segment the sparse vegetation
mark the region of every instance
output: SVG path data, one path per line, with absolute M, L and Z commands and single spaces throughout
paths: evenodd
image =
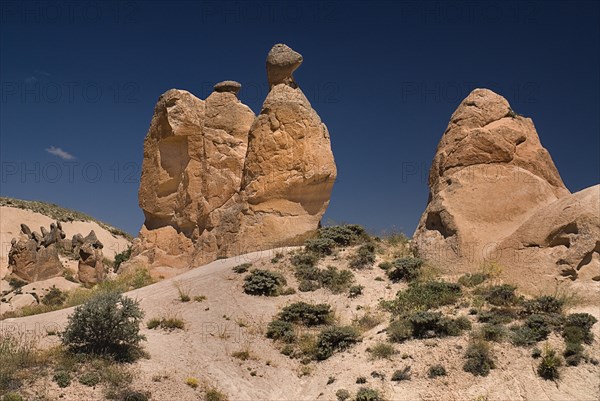
M 458 283 L 465 287 L 474 287 L 479 285 L 486 281 L 490 276 L 485 273 L 467 273 L 459 278 Z
M 279 319 L 288 322 L 301 324 L 305 326 L 313 326 L 325 324 L 331 322 L 332 314 L 331 307 L 326 304 L 310 304 L 303 302 L 297 302 L 283 308 L 279 315 Z
M 126 262 L 127 261 L 131 258 L 132 252 L 132 248 L 133 247 L 129 246 L 125 250 L 115 255 L 113 265 L 113 269 L 116 273 L 118 271 L 122 263 Z
M 546 345 L 539 365 L 538 366 L 537 371 L 538 375 L 546 380 L 558 380 L 560 376 L 558 368 L 562 366 L 562 362 L 559 356 L 556 355 L 556 351 L 548 345 Z
M 363 331 L 367 331 L 379 325 L 383 321 L 383 317 L 379 314 L 370 312 L 367 312 L 359 317 L 353 319 L 352 323 L 358 330 Z
M 233 271 L 238 274 L 246 273 L 252 266 L 252 263 L 243 263 L 232 268 Z
M 189 377 L 185 379 L 185 384 L 190 387 L 194 389 L 198 388 L 200 383 L 199 384 L 199 380 L 193 377 Z
M 338 245 L 335 241 L 330 238 L 316 238 L 314 239 L 310 239 L 305 241 L 304 245 L 306 250 L 315 254 L 323 256 L 326 255 L 331 255 L 334 249 Z
M 42 302 L 44 305 L 55 306 L 59 306 L 63 305 L 67 298 L 67 295 L 62 291 L 54 286 L 48 291 L 48 293 L 42 298 Z
M 424 262 L 422 259 L 413 257 L 405 257 L 403 258 L 396 259 L 385 269 L 388 277 L 392 282 L 405 281 L 410 282 L 415 280 L 420 276 L 421 268 Z
M 164 330 L 170 330 L 168 331 L 179 329 L 183 330 L 185 327 L 185 322 L 181 319 L 177 317 L 173 316 L 167 316 L 169 317 L 154 318 L 150 319 L 147 324 L 147 329 L 155 329 L 160 328 Z
M 442 376 L 446 376 L 447 374 L 446 370 L 444 366 L 439 364 L 438 364 L 431 366 L 428 371 L 428 377 L 430 378 L 434 378 Z
M 506 334 L 506 331 L 504 326 L 500 324 L 495 324 L 487 323 L 482 326 L 480 330 L 480 334 L 483 339 L 487 341 L 501 342 L 504 338 Z
M 535 298 L 531 300 L 524 301 L 523 305 L 524 309 L 524 313 L 529 314 L 558 314 L 562 313 L 562 309 L 564 305 L 564 301 L 553 296 L 541 296 Z
M 63 388 L 68 387 L 71 383 L 72 378 L 69 372 L 62 370 L 56 372 L 53 377 L 53 381 L 61 388 Z
M 136 301 L 116 293 L 104 293 L 91 299 L 81 306 L 77 307 L 73 314 L 69 316 L 66 329 L 61 335 L 62 343 L 72 349 L 85 352 L 99 354 L 114 354 L 118 355 L 127 354 L 130 349 L 138 346 L 145 337 L 139 333 L 143 312 Z
M 280 273 L 274 272 L 268 270 L 256 269 L 245 277 L 244 289 L 245 293 L 252 295 L 274 296 L 278 295 L 281 290 L 287 283 L 284 277 Z
M 459 285 L 442 281 L 429 281 L 425 282 L 414 282 L 409 284 L 409 288 L 403 291 L 398 292 L 395 300 L 382 302 L 382 306 L 396 314 L 402 314 L 408 312 L 421 310 L 424 311 L 456 303 L 462 294 L 461 290 Z
M 411 368 L 410 366 L 406 366 L 406 367 L 400 370 L 395 370 L 392 375 L 391 380 L 392 381 L 403 381 L 410 380 L 411 378 Z
M 355 286 L 351 286 L 348 291 L 349 295 L 347 295 L 351 298 L 355 298 L 361 295 L 362 295 L 364 287 L 365 286 L 359 285 L 353 285 Z
M 489 374 L 490 370 L 495 368 L 495 364 L 492 358 L 489 345 L 484 341 L 475 339 L 469 345 L 466 352 L 466 360 L 463 366 L 463 370 L 472 374 L 475 376 L 486 376 Z
M 337 398 L 338 401 L 344 401 L 348 400 L 351 396 L 350 392 L 348 390 L 344 389 L 338 389 L 335 394 Z
M 375 261 L 376 256 L 375 253 L 375 244 L 372 242 L 368 242 L 363 244 L 356 250 L 355 254 L 350 257 L 349 263 L 349 267 L 353 269 L 361 269 L 372 266 Z
M 357 330 L 350 326 L 331 326 L 320 332 L 317 340 L 316 359 L 321 360 L 327 359 L 337 351 L 342 351 L 359 341 L 359 334 Z
M 369 388 L 363 387 L 361 387 L 357 392 L 355 400 L 358 401 L 383 401 L 383 399 L 377 390 Z
M 498 306 L 505 306 L 514 304 L 518 302 L 518 298 L 515 293 L 516 287 L 512 285 L 506 284 L 502 284 L 500 285 L 496 285 L 485 289 L 484 292 L 486 301 L 493 305 Z
M 391 344 L 384 342 L 380 342 L 367 349 L 372 359 L 391 359 L 392 356 L 396 354 L 396 350 Z
M 296 336 L 293 324 L 289 322 L 277 319 L 270 322 L 267 328 L 266 337 L 275 340 L 280 340 L 286 343 L 292 343 L 296 341 Z

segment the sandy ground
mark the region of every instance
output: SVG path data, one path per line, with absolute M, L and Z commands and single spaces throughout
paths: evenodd
M 356 384 L 356 377 L 367 376 L 367 386 L 380 389 L 388 400 L 578 400 L 600 400 L 600 367 L 585 362 L 578 367 L 562 368 L 562 378 L 556 383 L 542 380 L 535 371 L 538 362 L 530 357 L 530 349 L 513 347 L 507 343 L 493 343 L 497 366 L 487 377 L 475 377 L 461 370 L 469 335 L 442 339 L 416 340 L 394 345 L 398 353 L 390 360 L 370 360 L 366 348 L 387 337 L 380 331 L 387 326 L 386 321 L 364 334 L 362 343 L 323 362 L 309 364 L 301 374 L 304 365 L 281 354 L 263 334 L 267 324 L 282 306 L 300 300 L 332 304 L 340 324 L 346 324 L 369 308 L 374 309 L 381 298 L 390 299 L 403 285 L 374 280 L 383 273 L 379 268 L 369 269 L 356 273 L 357 282 L 365 286 L 364 295 L 351 299 L 344 294 L 334 296 L 326 290 L 276 297 L 257 297 L 243 294 L 243 276 L 232 272 L 231 267 L 244 262 L 285 272 L 290 285 L 296 284 L 285 262 L 274 266 L 269 262 L 274 253 L 269 250 L 217 261 L 178 276 L 126 294 L 139 300 L 147 319 L 168 315 L 176 315 L 186 321 L 186 330 L 169 331 L 142 329 L 148 340 L 143 344 L 151 358 L 133 364 L 137 375 L 133 387 L 151 391 L 153 400 L 201 400 L 202 393 L 185 385 L 185 378 L 194 377 L 217 387 L 234 400 L 336 400 L 335 392 L 343 387 L 353 394 L 363 385 Z M 57 337 L 46 337 L 46 328 L 62 328 L 72 310 L 68 309 L 41 315 L 1 321 L 3 329 L 27 330 L 39 334 L 43 344 L 54 344 Z M 102 400 L 99 388 L 92 390 L 77 383 L 61 390 L 49 378 L 38 382 L 34 388 L 52 400 Z M 389 380 L 393 371 L 411 365 L 412 380 L 394 383 Z M 435 379 L 427 378 L 427 369 L 436 362 L 445 365 L 449 376 Z M 207 301 L 180 303 L 177 287 L 182 288 L 192 296 L 206 295 Z M 587 352 L 600 359 L 600 324 L 595 324 L 594 331 L 597 339 L 592 346 L 586 346 Z M 249 350 L 253 358 L 243 361 L 232 357 L 231 352 Z M 577 308 L 600 317 L 600 307 L 596 304 Z M 329 258 L 322 263 L 342 266 L 346 263 L 341 255 L 337 258 Z M 554 335 L 549 340 L 557 349 L 562 350 L 562 340 Z M 373 371 L 384 373 L 385 380 L 370 377 Z M 336 378 L 332 384 L 327 384 L 329 377 Z
M 11 244 L 12 238 L 18 237 L 20 230 L 20 224 L 26 224 L 34 231 L 40 232 L 40 225 L 49 230 L 50 224 L 56 222 L 49 217 L 38 213 L 23 209 L 10 207 L 0 206 L 0 262 L 2 266 L 6 265 Z M 75 222 L 63 222 L 62 226 L 67 238 L 72 238 L 73 235 L 79 233 L 85 236 L 92 230 L 94 230 L 98 238 L 104 245 L 103 252 L 105 257 L 114 258 L 114 255 L 125 250 L 130 243 L 126 238 L 114 235 L 94 222 L 73 221 Z

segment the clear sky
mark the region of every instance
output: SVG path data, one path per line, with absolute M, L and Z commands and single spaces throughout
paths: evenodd
M 284 2 L 280 1 L 124 2 L 32 2 L 2 1 L 0 8 L 1 43 L 0 195 L 19 198 L 41 200 L 80 210 L 136 234 L 144 220 L 137 199 L 143 143 L 158 96 L 171 88 L 185 89 L 205 99 L 215 82 L 230 79 L 243 83 L 240 99 L 258 113 L 267 92 L 265 58 L 274 43 L 286 43 L 305 57 L 294 77 L 328 127 L 339 173 L 325 221 L 360 223 L 373 232 L 401 230 L 411 235 L 427 202 L 427 172 L 436 147 L 454 109 L 474 87 L 487 87 L 505 96 L 517 113 L 533 118 L 543 145 L 549 150 L 567 186 L 572 192 L 599 183 L 600 123 L 600 10 L 598 1 L 490 2 L 413 1 L 365 2 Z

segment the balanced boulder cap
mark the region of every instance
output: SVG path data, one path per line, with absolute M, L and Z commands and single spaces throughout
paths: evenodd
M 159 98 L 145 142 L 139 202 L 145 216 L 145 222 L 140 232 L 140 242 L 133 253 L 146 257 L 149 264 L 184 268 L 209 262 L 219 257 L 230 256 L 277 246 L 299 244 L 316 229 L 327 207 L 337 173 L 327 129 L 293 79 L 292 73 L 302 63 L 302 56 L 285 45 L 274 45 L 267 57 L 267 75 L 271 88 L 259 116 L 229 93 L 237 93 L 242 85 L 234 81 L 224 81 L 215 85 L 215 90 L 205 101 L 184 90 L 172 89 Z

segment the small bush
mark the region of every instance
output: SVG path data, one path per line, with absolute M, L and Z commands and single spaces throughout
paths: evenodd
M 54 286 L 53 286 L 46 295 L 42 298 L 42 302 L 44 305 L 55 306 L 59 306 L 63 305 L 67 298 L 67 295 L 62 291 Z
M 410 380 L 411 378 L 411 368 L 412 367 L 408 366 L 403 369 L 394 371 L 391 378 L 391 381 L 403 381 Z
M 200 296 L 194 296 L 194 298 L 193 298 L 195 302 L 202 302 L 206 300 L 207 298 L 207 297 L 203 295 L 198 295 Z
M 149 401 L 150 397 L 150 393 L 148 392 L 142 392 L 128 389 L 124 389 L 120 397 L 123 401 Z
M 318 290 L 320 287 L 319 283 L 315 281 L 309 280 L 301 280 L 299 284 L 298 289 L 300 292 L 310 292 Z
M 359 334 L 357 330 L 350 326 L 344 326 L 340 327 L 336 326 L 332 326 L 321 331 L 318 337 L 317 342 L 316 359 L 321 360 L 327 359 L 337 351 L 342 351 L 359 341 Z
M 314 254 L 309 252 L 299 252 L 292 256 L 290 260 L 293 266 L 297 268 L 315 267 L 318 261 L 318 257 Z
M 351 271 L 347 270 L 339 270 L 332 266 L 327 266 L 327 268 L 319 271 L 319 280 L 322 287 L 326 288 L 336 295 L 343 292 L 350 287 L 350 285 L 354 279 L 354 275 Z
M 53 380 L 60 388 L 64 388 L 68 387 L 71 383 L 71 377 L 69 373 L 70 372 L 63 371 L 59 371 L 54 374 L 53 379 Z
M 553 296 L 541 296 L 533 299 L 525 301 L 523 305 L 524 309 L 524 313 L 529 314 L 560 314 L 564 305 L 564 300 L 559 299 Z
M 330 238 L 318 238 L 314 239 L 310 239 L 305 241 L 304 245 L 306 250 L 314 253 L 318 255 L 331 255 L 333 251 L 337 244 L 335 241 Z
M 489 374 L 490 370 L 495 368 L 495 364 L 491 356 L 491 352 L 488 344 L 485 341 L 477 340 L 472 342 L 471 343 L 466 352 L 466 361 L 463 367 L 464 371 L 471 373 L 475 376 L 486 376 Z
M 446 376 L 447 374 L 446 370 L 444 366 L 439 364 L 438 364 L 431 366 L 428 371 L 428 376 L 429 378 L 433 378 L 442 376 Z
M 505 338 L 506 331 L 503 325 L 499 324 L 492 324 L 488 323 L 481 326 L 480 333 L 483 339 L 487 341 L 501 342 Z
M 544 350 L 544 353 L 538 366 L 537 371 L 538 375 L 546 380 L 557 380 L 560 376 L 558 368 L 562 366 L 562 362 L 560 358 L 556 355 L 556 351 L 547 345 Z
M 252 263 L 244 263 L 233 267 L 232 269 L 235 273 L 240 274 L 246 273 L 252 266 Z
M 358 401 L 383 401 L 383 399 L 380 395 L 378 391 L 374 389 L 361 387 L 357 392 L 355 400 Z
M 185 379 L 185 384 L 190 387 L 195 389 L 196 388 L 199 386 L 199 380 L 193 377 L 189 377 Z
M 542 351 L 538 348 L 537 347 L 533 349 L 531 354 L 532 358 L 536 359 L 541 357 L 542 353 Z
M 162 318 L 154 318 L 150 320 L 147 324 L 147 329 L 153 329 L 160 328 L 166 330 L 185 329 L 185 323 L 182 319 L 174 317 L 164 317 Z
M 458 281 L 459 284 L 465 287 L 474 287 L 479 285 L 486 281 L 490 276 L 485 273 L 467 273 L 459 278 Z
M 357 377 L 357 378 L 355 382 L 357 384 L 365 384 L 367 382 L 367 378 L 364 376 L 361 376 Z
M 10 393 L 6 393 L 2 399 L 2 401 L 24 401 L 22 397 L 22 396 L 17 393 L 13 392 L 8 392 Z
M 331 319 L 331 307 L 326 304 L 310 304 L 303 302 L 297 302 L 283 308 L 279 315 L 279 319 L 288 322 L 302 324 L 306 326 L 313 326 L 328 323 Z
M 83 305 L 76 308 L 73 314 L 69 316 L 66 329 L 61 335 L 62 343 L 71 348 L 83 351 L 101 354 L 108 353 L 119 353 L 125 349 L 138 346 L 145 337 L 139 333 L 143 312 L 140 308 L 138 302 L 119 294 L 111 293 L 104 293 L 91 299 Z
M 408 282 L 416 280 L 419 276 L 421 271 L 421 268 L 424 262 L 421 258 L 407 257 L 404 258 L 397 259 L 392 262 L 391 268 L 387 269 L 386 273 L 389 279 L 394 282 L 402 281 L 406 281 Z
M 576 366 L 580 363 L 583 358 L 583 353 L 584 349 L 582 343 L 572 342 L 567 342 L 563 355 L 565 359 L 566 364 L 570 366 Z
M 410 283 L 408 289 L 398 292 L 396 297 L 393 301 L 383 302 L 382 305 L 387 309 L 394 313 L 399 314 L 416 310 L 428 310 L 456 303 L 462 294 L 460 287 L 456 284 L 442 281 L 429 281 L 424 283 L 416 282 Z
M 497 325 L 500 324 L 505 324 L 509 323 L 518 318 L 518 314 L 514 309 L 508 308 L 493 308 L 488 311 L 483 311 L 478 314 L 477 318 L 479 322 L 493 324 Z
M 222 392 L 218 389 L 214 387 L 207 387 L 204 391 L 204 397 L 205 401 L 228 401 L 228 397 Z
M 389 270 L 393 267 L 392 263 L 390 262 L 384 261 L 386 262 L 382 262 L 377 266 L 381 269 L 387 272 Z
M 391 322 L 387 329 L 388 339 L 392 342 L 397 342 L 395 343 L 403 342 L 411 338 L 413 330 L 412 325 L 409 321 L 402 319 Z
M 128 245 L 128 248 L 120 253 L 116 254 L 114 258 L 113 269 L 116 273 L 119 269 L 121 264 L 127 261 L 131 258 L 132 252 L 132 247 Z
M 100 375 L 96 372 L 92 371 L 88 372 L 86 372 L 81 375 L 78 380 L 82 384 L 86 386 L 93 387 L 100 383 L 101 379 Z
M 348 390 L 344 389 L 338 389 L 335 394 L 337 398 L 338 401 L 345 401 L 349 399 L 351 395 L 350 394 Z
M 353 319 L 352 324 L 360 330 L 363 331 L 367 331 L 377 326 L 382 322 L 382 318 L 380 314 L 376 314 L 368 312 L 357 318 Z
M 500 306 L 512 305 L 512 304 L 516 303 L 518 299 L 515 293 L 516 287 L 508 284 L 503 284 L 490 287 L 486 291 L 485 297 L 486 301 L 493 305 Z
M 280 340 L 287 343 L 292 343 L 296 341 L 296 336 L 293 324 L 289 322 L 281 320 L 274 320 L 269 323 L 267 328 L 266 337 L 275 340 Z
M 340 246 L 346 246 L 351 245 L 368 238 L 364 228 L 358 225 L 344 225 L 342 226 L 333 226 L 323 227 L 318 230 L 318 237 L 324 239 L 330 239 Z
M 358 248 L 356 252 L 350 259 L 349 263 L 349 267 L 353 269 L 361 269 L 367 267 L 372 266 L 375 261 L 376 256 L 375 253 L 375 246 L 373 242 L 369 242 L 362 245 Z
M 595 317 L 587 313 L 575 313 L 567 316 L 563 328 L 562 335 L 566 342 L 583 342 L 587 344 L 592 344 L 594 336 L 591 329 L 597 321 Z
M 250 274 L 245 277 L 244 290 L 247 294 L 253 295 L 276 296 L 283 286 L 287 284 L 285 279 L 281 274 L 267 270 L 255 269 Z
M 350 287 L 348 291 L 349 295 L 347 295 L 351 298 L 355 298 L 362 294 L 363 292 L 364 286 L 360 285 L 354 285 Z
M 383 342 L 380 342 L 366 350 L 370 353 L 372 359 L 390 359 L 396 352 L 395 348 L 391 344 Z
M 529 346 L 534 344 L 547 338 L 551 331 L 552 331 L 549 319 L 543 315 L 534 314 L 527 317 L 523 325 L 512 328 L 513 332 L 512 339 L 512 344 L 519 346 Z

